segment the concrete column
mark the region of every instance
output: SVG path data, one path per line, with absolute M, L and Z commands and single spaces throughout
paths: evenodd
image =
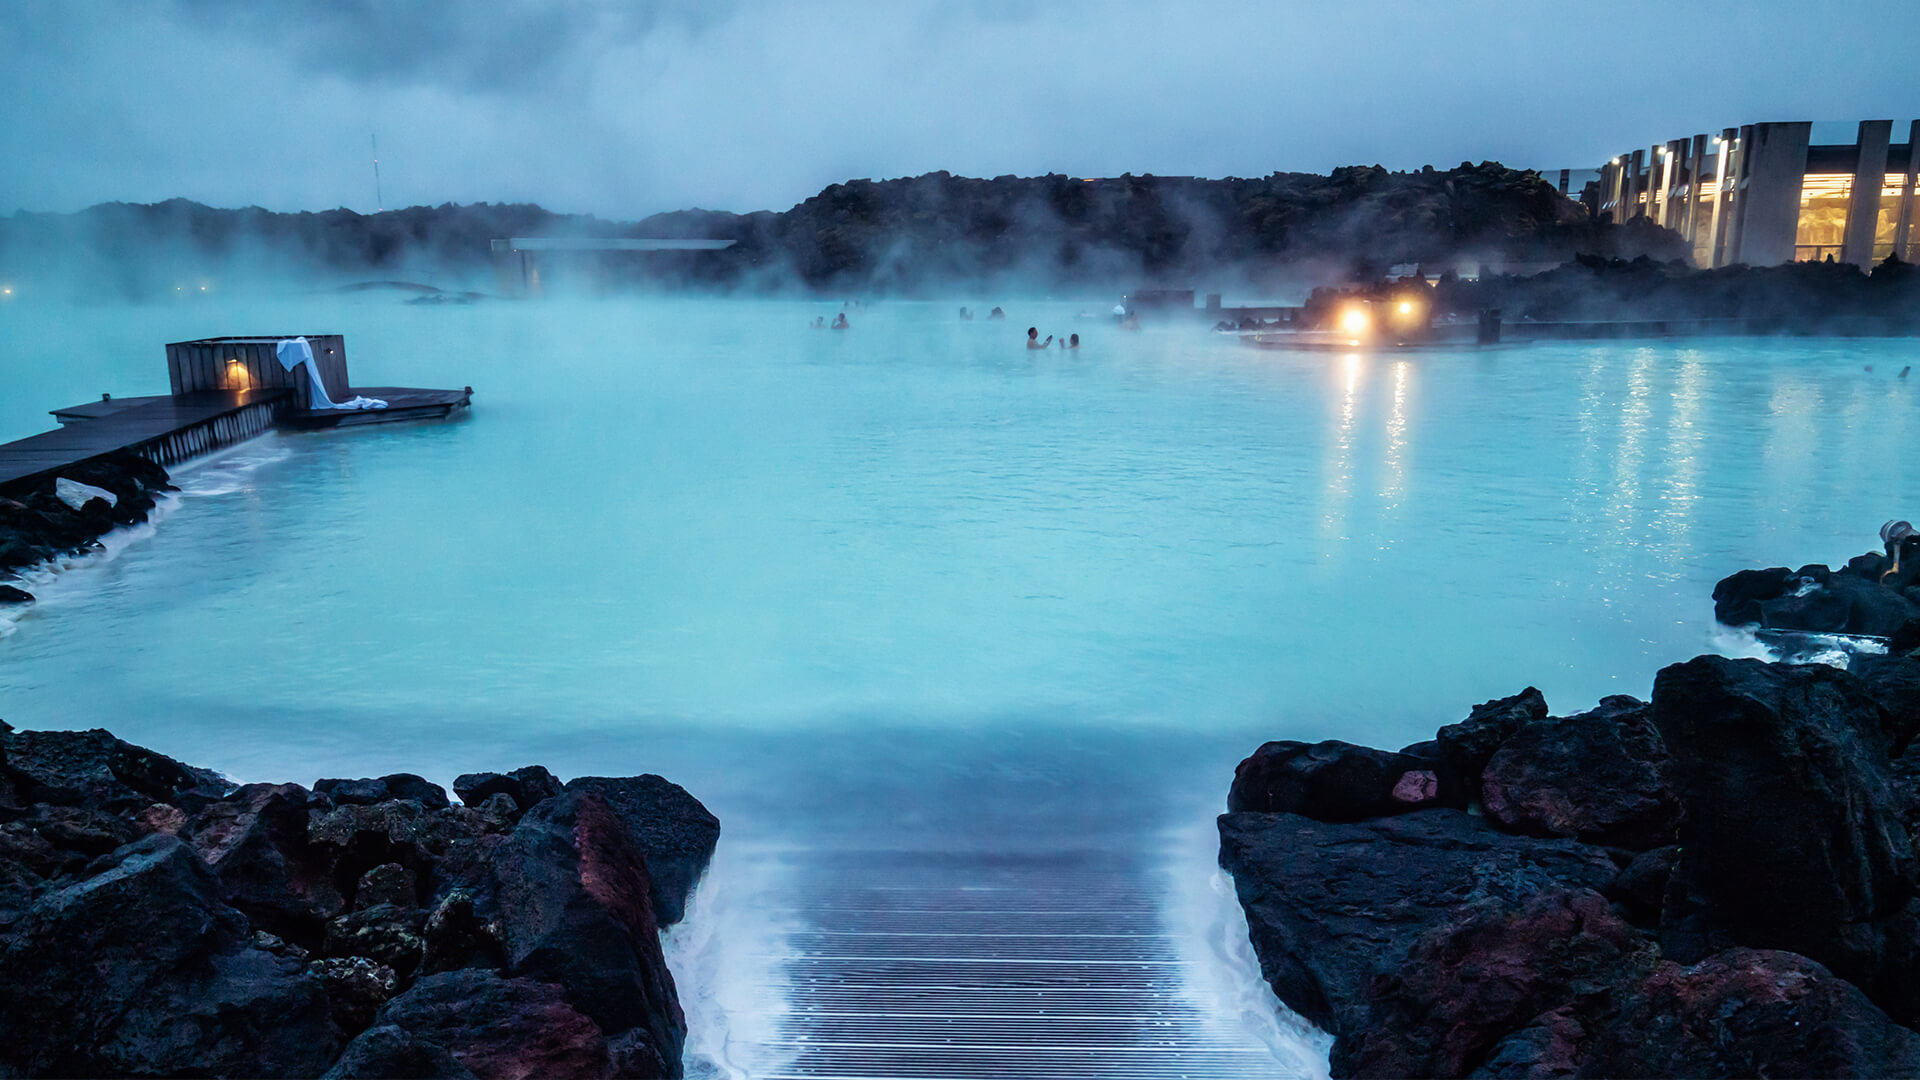
M 1630 220 L 1640 213 L 1640 197 L 1645 189 L 1645 172 L 1644 167 L 1646 152 L 1642 150 L 1634 150 L 1628 162 L 1628 181 L 1623 221 Z
M 1648 147 L 1647 155 L 1645 212 L 1656 223 L 1663 223 L 1667 156 L 1660 152 L 1663 148 L 1660 143 Z
M 1669 146 L 1662 145 L 1650 148 L 1647 212 L 1650 219 L 1663 227 L 1667 224 L 1667 213 L 1670 203 L 1670 192 L 1672 157 Z
M 1705 176 L 1705 164 L 1709 148 L 1708 135 L 1701 133 L 1693 137 L 1689 156 L 1688 190 L 1685 223 L 1685 235 L 1689 243 L 1697 248 L 1699 239 L 1709 230 L 1703 218 Z M 1711 266 L 1711 250 L 1705 263 Z
M 1785 264 L 1793 260 L 1811 128 L 1811 122 L 1753 124 L 1751 137 L 1743 137 L 1746 177 L 1741 196 L 1739 241 L 1741 261 L 1757 266 Z
M 1911 248 L 1916 214 L 1916 190 L 1917 168 L 1920 164 L 1920 119 L 1916 119 L 1910 127 L 1900 209 L 1896 227 L 1894 251 L 1903 261 L 1914 262 L 1916 252 Z
M 1726 242 L 1730 231 L 1730 219 L 1729 210 L 1732 204 L 1730 186 L 1737 176 L 1731 165 L 1736 154 L 1737 128 L 1722 129 L 1717 151 L 1715 175 L 1716 181 L 1715 193 L 1710 210 L 1709 266 L 1715 268 L 1729 264 Z
M 1857 155 L 1840 260 L 1870 270 L 1880 201 L 1886 170 L 1892 120 L 1870 120 L 1859 123 L 1857 142 Z

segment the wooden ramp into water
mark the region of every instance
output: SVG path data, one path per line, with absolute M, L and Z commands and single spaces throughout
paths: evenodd
M 1222 1018 L 1207 1015 L 1192 997 L 1185 958 L 1164 920 L 1165 876 L 1141 856 L 1125 852 L 957 853 L 879 851 L 810 853 L 798 859 L 782 916 L 794 928 L 773 968 L 786 1009 L 777 1034 L 742 1054 L 748 1074 L 772 1080 L 914 1080 L 966 1077 L 981 1080 L 1094 1077 L 1122 1080 L 1177 1077 L 1198 1080 L 1286 1075 L 1269 1047 Z
M 284 388 L 209 391 L 160 397 L 101 401 L 55 413 L 63 427 L 0 446 L 0 488 L 31 481 L 79 463 L 119 451 L 129 451 L 165 466 L 248 439 L 271 428 L 292 391 Z

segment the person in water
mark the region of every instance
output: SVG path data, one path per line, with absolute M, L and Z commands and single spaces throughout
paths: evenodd
M 990 312 L 988 318 L 990 320 L 1004 320 L 1006 316 L 1003 310 L 996 305 Z
M 1080 346 L 1080 340 L 1077 333 L 1073 333 L 1065 347 L 1069 349 L 1077 350 Z
M 1038 338 L 1037 328 L 1029 327 L 1026 345 L 1027 349 L 1044 349 L 1049 347 L 1054 339 L 1051 334 L 1043 341 Z
M 850 324 L 844 311 L 837 315 L 834 321 L 831 325 L 831 329 L 842 330 L 850 328 Z
M 974 317 L 971 311 L 964 306 L 959 309 L 959 317 L 961 321 L 972 321 Z
M 817 316 L 810 325 L 811 328 L 827 328 L 827 324 L 824 316 Z

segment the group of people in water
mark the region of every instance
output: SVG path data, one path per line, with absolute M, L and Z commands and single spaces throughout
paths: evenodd
M 844 310 L 836 314 L 831 324 L 823 316 L 818 316 L 809 324 L 810 328 L 842 330 L 851 328 Z M 1056 339 L 1052 334 L 1040 339 L 1037 327 L 1029 327 L 1027 332 L 1026 349 L 1035 350 L 1052 348 Z M 1059 347 L 1064 350 L 1076 350 L 1080 348 L 1080 337 L 1076 332 L 1058 339 Z M 1005 312 L 996 305 L 985 318 L 989 320 L 1006 320 Z M 959 310 L 959 316 L 962 321 L 971 321 L 975 318 L 972 310 L 962 306 Z
M 1044 339 L 1039 339 L 1037 327 L 1030 327 L 1027 333 L 1026 347 L 1030 350 L 1046 349 L 1051 347 L 1055 339 L 1053 335 L 1049 335 Z M 1060 339 L 1059 346 L 1063 349 L 1077 349 L 1081 346 L 1078 333 L 1074 333 L 1069 336 Z

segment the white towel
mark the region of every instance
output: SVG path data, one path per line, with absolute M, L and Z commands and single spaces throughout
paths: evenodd
M 280 340 L 276 347 L 276 355 L 283 368 L 289 372 L 304 364 L 309 376 L 311 410 L 353 410 L 386 409 L 388 405 L 387 401 L 357 395 L 349 401 L 335 403 L 328 396 L 309 343 L 304 337 Z

